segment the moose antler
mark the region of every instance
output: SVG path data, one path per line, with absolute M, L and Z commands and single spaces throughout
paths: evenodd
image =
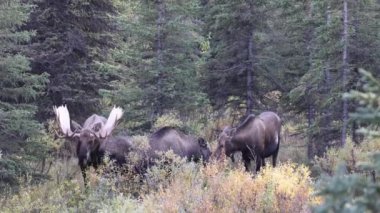
M 104 126 L 103 125 L 99 132 L 99 137 L 104 138 L 110 135 L 113 130 L 115 127 L 118 120 L 122 117 L 123 113 L 123 112 L 122 108 L 114 106 Z
M 55 129 L 53 130 L 54 132 L 56 137 L 59 138 L 66 138 L 66 136 L 62 134 Z
M 70 119 L 69 112 L 66 106 L 67 105 L 57 107 L 55 106 L 54 105 L 53 109 L 56 115 L 56 118 L 58 122 L 63 134 L 68 137 L 72 137 L 76 135 L 78 133 L 74 133 L 71 131 L 70 124 Z

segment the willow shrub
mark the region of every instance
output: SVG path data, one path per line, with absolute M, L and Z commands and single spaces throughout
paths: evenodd
M 146 211 L 153 212 L 157 211 L 174 212 L 182 211 L 205 212 L 233 212 L 237 211 L 270 212 L 303 212 L 308 211 L 308 207 L 310 203 L 315 203 L 319 200 L 313 196 L 314 191 L 310 177 L 310 171 L 304 166 L 296 166 L 295 164 L 287 163 L 275 168 L 266 167 L 254 178 L 241 167 L 235 170 L 231 170 L 227 168 L 225 163 L 221 164 L 214 163 L 202 168 L 197 172 L 190 168 L 184 170 L 176 176 L 168 187 L 160 189 L 154 193 L 146 195 L 143 202 Z
M 340 165 L 344 165 L 348 173 L 364 172 L 360 167 L 360 162 L 365 162 L 370 160 L 370 156 L 380 149 L 380 138 L 375 139 L 367 140 L 359 144 L 355 144 L 349 140 L 343 148 L 329 148 L 323 157 L 315 157 L 314 162 L 313 170 L 320 174 L 326 173 L 330 175 L 334 175 Z
M 162 127 L 169 126 L 173 127 L 182 128 L 184 125 L 183 121 L 180 120 L 178 114 L 174 112 L 170 112 L 170 113 L 165 114 L 159 117 L 158 117 L 153 126 L 153 130 L 154 128 L 156 130 Z
M 236 169 L 230 168 L 226 162 L 211 163 L 204 167 L 199 164 L 189 163 L 176 159 L 171 159 L 177 162 L 170 164 L 164 163 L 156 166 L 150 170 L 141 185 L 133 190 L 129 191 L 130 187 L 129 178 L 119 178 L 123 176 L 105 177 L 100 173 L 91 173 L 90 178 L 91 182 L 88 189 L 84 190 L 80 181 L 72 180 L 56 183 L 52 181 L 38 186 L 23 188 L 18 194 L 1 201 L 3 205 L 0 209 L 2 212 L 27 211 L 88 211 L 111 212 L 179 212 L 187 211 L 196 212 L 234 212 L 238 211 L 247 212 L 310 212 L 309 205 L 318 203 L 318 199 L 313 196 L 314 190 L 309 170 L 305 167 L 290 163 L 283 164 L 275 168 L 266 167 L 258 174 L 254 176 L 250 173 L 245 172 L 242 166 Z M 134 195 L 136 189 L 140 189 L 138 196 Z

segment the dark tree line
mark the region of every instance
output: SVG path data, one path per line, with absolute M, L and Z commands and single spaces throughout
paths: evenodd
M 111 0 L 93 0 L 89 1 L 69 0 L 58 1 L 50 0 L 42 1 L 31 1 L 35 6 L 35 10 L 30 14 L 30 18 L 25 27 L 26 30 L 35 31 L 35 35 L 33 37 L 26 53 L 31 58 L 31 72 L 36 74 L 45 73 L 49 73 L 49 83 L 46 88 L 45 93 L 38 102 L 39 110 L 38 118 L 44 120 L 51 117 L 52 113 L 50 107 L 47 106 L 66 104 L 72 109 L 73 116 L 78 117 L 85 117 L 84 113 L 91 113 L 99 109 L 100 99 L 99 89 L 107 87 L 109 79 L 113 77 L 106 70 L 109 49 L 117 46 L 116 45 L 113 38 L 116 30 L 112 17 L 116 14 L 116 9 Z

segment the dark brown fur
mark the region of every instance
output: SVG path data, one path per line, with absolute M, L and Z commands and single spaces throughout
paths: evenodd
M 126 161 L 124 156 L 128 154 L 128 153 L 131 148 L 132 144 L 128 136 L 123 136 L 111 137 L 104 139 L 100 139 L 94 136 L 93 132 L 96 132 L 106 123 L 107 119 L 101 116 L 94 114 L 87 119 L 84 123 L 82 128 L 78 123 L 72 126 L 77 129 L 74 131 L 80 132 L 80 136 L 73 139 L 77 141 L 77 148 L 76 150 L 78 159 L 78 163 L 81 169 L 85 184 L 86 184 L 86 171 L 87 167 L 92 166 L 96 169 L 103 161 L 104 156 L 107 152 L 111 160 L 115 160 L 118 165 L 123 165 Z
M 163 127 L 151 135 L 149 141 L 151 151 L 150 154 L 150 158 L 154 159 L 158 157 L 157 152 L 165 152 L 171 150 L 176 154 L 181 157 L 187 158 L 188 160 L 192 160 L 196 162 L 200 160 L 207 161 L 211 154 L 211 152 L 206 142 L 203 138 L 196 138 L 192 136 L 187 135 L 176 129 L 171 127 Z
M 99 153 L 101 158 L 103 158 L 106 154 L 109 155 L 110 160 L 111 160 L 115 161 L 116 165 L 121 166 L 127 163 L 127 156 L 132 150 L 133 152 L 133 144 L 129 136 L 115 136 L 115 137 L 111 137 L 104 141 L 101 145 L 99 149 Z
M 216 157 L 219 159 L 224 149 L 225 154 L 233 159 L 233 154 L 237 152 L 241 152 L 245 167 L 248 172 L 250 161 L 256 158 L 256 171 L 259 171 L 261 166 L 265 166 L 265 158 L 272 156 L 273 158 L 273 166 L 275 167 L 280 144 L 281 121 L 277 114 L 273 112 L 263 112 L 257 118 L 253 115 L 249 115 L 243 123 L 236 128 L 226 128 L 220 135 L 218 141 L 218 146 L 215 152 Z

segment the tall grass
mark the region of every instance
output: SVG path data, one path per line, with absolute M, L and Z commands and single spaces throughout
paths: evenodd
M 53 180 L 37 186 L 25 186 L 18 194 L 2 200 L 1 212 L 27 212 L 31 211 L 44 212 L 68 211 L 131 212 L 177 212 L 181 211 L 204 212 L 309 212 L 309 204 L 318 202 L 317 198 L 313 196 L 314 189 L 309 170 L 305 167 L 290 163 L 285 163 L 276 168 L 266 167 L 258 174 L 254 176 L 250 173 L 245 172 L 242 166 L 235 168 L 227 166 L 227 162 L 212 162 L 205 167 L 201 164 L 189 163 L 175 156 L 169 165 L 163 161 L 150 169 L 144 178 L 138 181 L 130 179 L 133 175 L 121 176 L 117 173 L 108 174 L 107 179 L 103 172 L 90 172 L 90 183 L 87 191 L 82 187 L 82 183 L 76 178 L 57 182 Z M 132 191 L 131 185 L 135 187 Z
M 314 189 L 309 169 L 301 164 L 305 158 L 302 137 L 285 137 L 280 147 L 280 165 L 274 169 L 269 165 L 257 174 L 245 172 L 242 162 L 233 164 L 228 160 L 216 162 L 211 162 L 205 167 L 201 164 L 191 163 L 177 157 L 172 152 L 162 153 L 162 158 L 144 174 L 138 174 L 134 166 L 140 162 L 139 153 L 131 153 L 128 157 L 130 163 L 122 168 L 114 167 L 112 161 L 105 159 L 105 165 L 95 171 L 91 168 L 88 172 L 88 188 L 84 187 L 81 173 L 75 158 L 64 160 L 57 160 L 50 171 L 50 180 L 42 184 L 32 185 L 25 183 L 17 194 L 7 194 L 0 197 L 0 212 L 148 212 L 310 212 L 309 205 L 319 203 L 319 199 L 313 195 Z M 212 120 L 204 124 L 188 121 L 184 123 L 178 119 L 178 115 L 171 114 L 158 120 L 155 124 L 155 128 L 168 125 L 193 128 L 192 132 L 204 137 L 215 147 L 218 130 L 234 121 L 231 117 Z M 146 136 L 134 136 L 133 140 L 141 150 L 146 150 L 147 140 Z M 290 136 L 297 129 L 292 123 L 284 127 Z

